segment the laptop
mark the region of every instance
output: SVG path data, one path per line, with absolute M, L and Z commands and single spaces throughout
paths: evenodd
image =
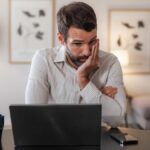
M 100 146 L 101 121 L 101 105 L 73 105 L 63 104 L 61 105 L 10 105 L 9 110 L 10 108 L 10 113 L 15 146 L 52 146 Z

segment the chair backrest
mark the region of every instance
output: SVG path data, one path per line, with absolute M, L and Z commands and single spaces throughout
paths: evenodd
M 4 125 L 4 116 L 0 114 L 0 150 L 2 149 L 1 142 L 2 133 Z

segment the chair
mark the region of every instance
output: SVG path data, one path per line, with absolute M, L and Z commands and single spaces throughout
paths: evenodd
M 4 116 L 0 114 L 0 150 L 2 150 L 1 140 L 3 128 L 4 126 Z
M 150 129 L 150 95 L 143 95 L 145 96 L 141 96 L 133 97 L 133 98 L 131 102 L 131 104 L 133 111 L 133 117 L 136 123 L 139 127 L 139 128 L 144 129 Z

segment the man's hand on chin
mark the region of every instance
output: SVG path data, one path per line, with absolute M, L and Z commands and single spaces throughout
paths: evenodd
M 91 72 L 95 71 L 98 67 L 99 60 L 98 56 L 99 52 L 99 41 L 98 38 L 96 44 L 92 46 L 92 50 L 91 54 L 88 58 L 77 70 L 77 80 L 79 84 L 81 90 L 82 89 L 89 83 L 89 80 L 90 82 L 89 76 Z

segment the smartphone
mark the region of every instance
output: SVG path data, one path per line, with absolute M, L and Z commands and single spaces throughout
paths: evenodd
M 123 133 L 121 132 L 119 133 L 111 133 L 111 135 L 110 136 L 116 141 L 120 144 L 124 145 L 133 144 L 138 144 L 138 139 L 135 137 L 127 133 Z

